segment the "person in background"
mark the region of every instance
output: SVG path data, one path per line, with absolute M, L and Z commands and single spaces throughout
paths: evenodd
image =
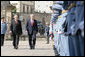
M 46 29 L 45 30 L 47 34 L 47 38 L 46 36 L 47 40 L 47 44 L 49 44 L 49 23 L 46 23 Z
M 6 24 L 5 20 L 3 16 L 1 19 L 1 46 L 5 45 L 4 44 L 4 38 L 5 34 L 7 31 L 7 22 Z

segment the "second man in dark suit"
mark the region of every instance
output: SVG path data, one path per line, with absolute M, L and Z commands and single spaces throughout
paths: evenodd
M 14 49 L 18 49 L 19 39 L 19 37 L 22 33 L 22 29 L 21 22 L 22 21 L 18 20 L 18 15 L 16 14 L 15 13 L 14 18 L 11 23 L 10 30 L 11 30 L 10 33 L 12 33 L 13 37 L 13 43 Z
M 36 39 L 36 34 L 38 31 L 37 21 L 34 19 L 34 14 L 31 14 L 30 16 L 30 20 L 29 18 L 26 24 L 26 29 L 28 33 L 29 39 L 30 50 L 31 49 L 35 49 Z

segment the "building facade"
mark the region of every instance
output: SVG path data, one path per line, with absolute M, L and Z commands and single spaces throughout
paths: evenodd
M 51 9 L 50 11 L 50 6 L 54 5 L 53 4 L 53 1 L 35 1 L 35 12 L 46 13 L 52 13 Z
M 22 13 L 29 14 L 27 13 L 32 13 L 34 8 L 34 1 L 10 1 L 10 3 L 14 6 L 16 6 L 17 12 Z
M 12 18 L 12 12 L 13 8 L 16 8 L 10 4 L 10 1 L 1 1 L 1 17 L 5 17 L 5 20 L 7 24 L 7 32 L 5 38 L 5 39 L 10 38 L 9 33 L 8 33 L 10 30 L 10 25 Z

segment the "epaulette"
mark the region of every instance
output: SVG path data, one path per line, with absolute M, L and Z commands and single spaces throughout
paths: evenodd
M 62 17 L 61 15 L 57 17 L 59 18 L 58 19 Z
M 75 3 L 71 3 L 69 7 L 68 8 L 69 11 L 71 8 L 76 6 L 76 4 Z
M 62 13 L 62 14 L 67 12 L 67 10 L 63 10 Z

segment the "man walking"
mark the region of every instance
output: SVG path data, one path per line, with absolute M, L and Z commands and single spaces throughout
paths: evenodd
M 34 14 L 31 14 L 30 16 L 30 20 L 29 18 L 26 24 L 26 29 L 28 33 L 29 39 L 30 50 L 31 49 L 35 49 L 36 39 L 36 34 L 38 31 L 37 21 L 34 19 Z
M 18 49 L 19 39 L 19 37 L 22 33 L 22 29 L 21 22 L 22 21 L 18 20 L 18 15 L 16 14 L 15 13 L 14 18 L 11 23 L 10 30 L 11 30 L 10 33 L 12 33 L 13 37 L 13 43 L 14 49 Z

